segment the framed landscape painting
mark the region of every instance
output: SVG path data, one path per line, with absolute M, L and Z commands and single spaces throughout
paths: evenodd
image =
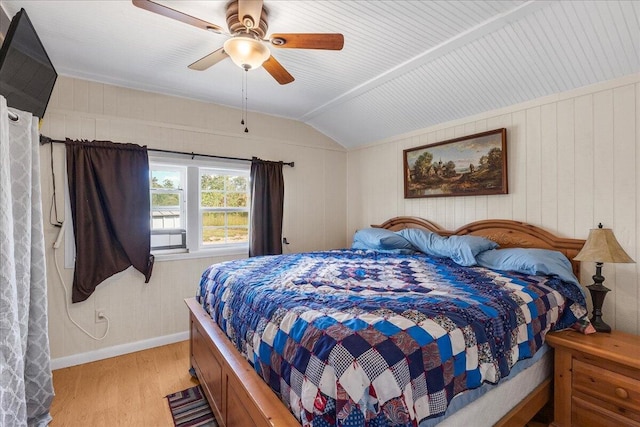
M 450 196 L 470 196 L 500 194 L 508 194 L 507 175 L 507 162 L 506 129 L 502 128 L 423 146 L 404 150 L 404 184 L 405 198 L 441 197 Z

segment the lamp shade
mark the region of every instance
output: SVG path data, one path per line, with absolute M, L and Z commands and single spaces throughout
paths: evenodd
M 574 258 L 574 260 L 581 261 L 588 261 L 604 263 L 633 263 L 635 262 L 624 250 L 620 245 L 611 229 L 605 227 L 604 229 L 600 223 L 599 228 L 590 230 L 588 237 L 581 251 Z
M 270 57 L 270 51 L 262 42 L 251 37 L 240 35 L 226 40 L 224 44 L 224 50 L 231 58 L 234 63 L 240 67 L 246 70 L 258 68 Z

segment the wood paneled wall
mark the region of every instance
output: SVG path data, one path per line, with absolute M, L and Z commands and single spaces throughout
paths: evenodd
M 249 112 L 251 127 L 248 135 L 240 124 L 240 111 L 226 107 L 69 78 L 60 76 L 41 127 L 41 133 L 55 139 L 96 139 L 135 143 L 153 148 L 248 158 L 255 156 L 271 160 L 295 161 L 295 168 L 284 167 L 285 189 L 284 235 L 291 244 L 285 247 L 285 252 L 296 252 L 344 247 L 346 222 L 346 150 L 327 137 L 299 122 Z M 105 325 L 94 323 L 94 311 L 101 308 L 111 320 L 111 331 L 105 340 L 97 342 L 87 337 L 69 322 L 65 313 L 65 297 L 53 262 L 54 252 L 51 248 L 58 231 L 45 220 L 49 300 L 49 329 L 52 359 L 61 358 L 188 331 L 188 314 L 183 299 L 195 295 L 201 273 L 209 264 L 233 258 L 229 256 L 170 261 L 157 261 L 150 284 L 145 284 L 141 274 L 131 269 L 106 280 L 86 302 L 71 305 L 70 310 L 75 320 L 96 335 L 101 336 Z M 41 147 L 41 166 L 45 219 L 50 209 L 52 194 L 51 154 L 49 145 Z M 64 217 L 64 147 L 59 144 L 53 147 L 53 153 L 60 220 Z M 72 281 L 72 270 L 63 269 L 63 276 L 69 288 Z M 64 252 L 60 249 L 56 254 L 60 267 L 64 267 Z
M 503 218 L 524 221 L 538 225 L 567 237 L 586 239 L 589 230 L 601 222 L 612 229 L 623 247 L 635 261 L 640 261 L 640 178 L 638 171 L 640 164 L 640 75 L 627 77 L 468 118 L 389 139 L 348 153 L 347 238 L 357 229 L 400 215 L 413 215 L 429 219 L 452 230 L 472 221 L 490 218 Z M 402 170 L 404 149 L 502 127 L 507 127 L 509 194 L 492 196 L 404 199 Z M 640 334 L 640 285 L 639 264 L 604 264 L 605 285 L 612 289 L 604 304 L 604 319 L 616 328 L 636 334 Z M 595 265 L 582 265 L 581 284 L 591 284 Z

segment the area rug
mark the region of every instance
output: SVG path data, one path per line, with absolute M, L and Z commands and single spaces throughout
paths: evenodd
M 169 407 L 173 417 L 175 427 L 217 427 L 218 425 L 200 386 L 199 385 L 171 394 L 167 396 Z

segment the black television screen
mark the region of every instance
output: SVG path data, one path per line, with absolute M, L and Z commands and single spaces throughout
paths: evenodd
M 21 110 L 30 112 L 42 119 L 48 103 L 57 77 L 57 73 L 54 68 L 25 10 L 21 9 L 13 18 L 0 50 L 0 94 L 6 98 L 8 106 Z

